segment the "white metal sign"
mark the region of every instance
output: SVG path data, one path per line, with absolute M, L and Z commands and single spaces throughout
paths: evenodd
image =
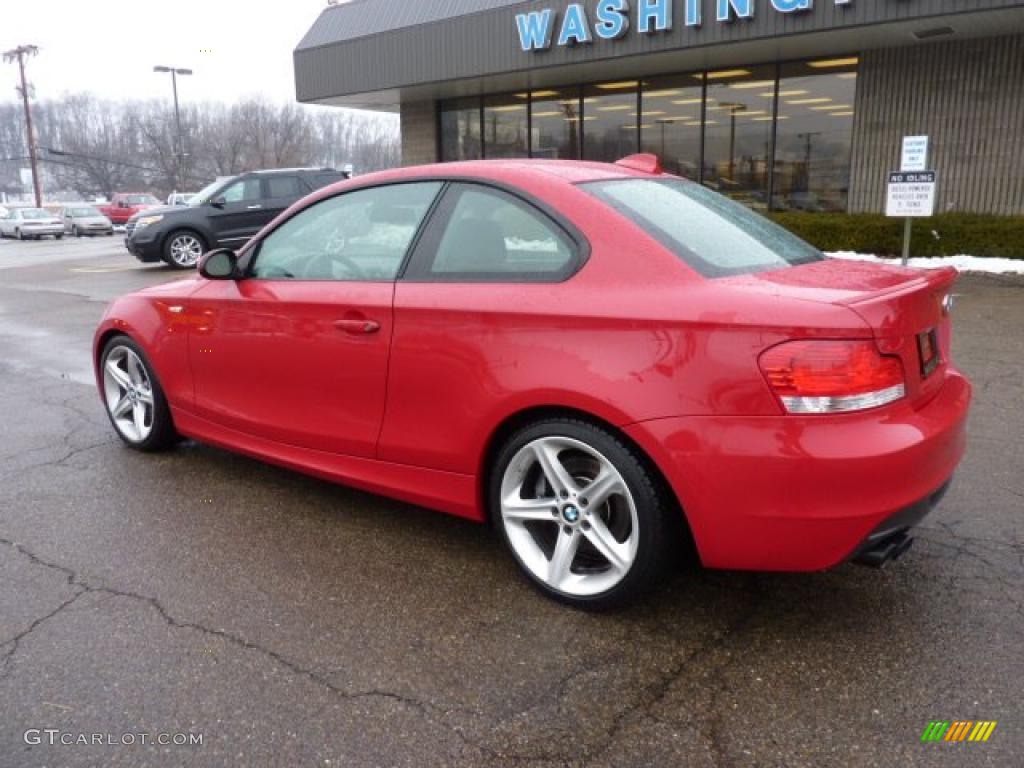
M 935 213 L 936 173 L 932 171 L 891 173 L 889 177 L 886 212 L 887 217 L 930 217 Z
M 929 142 L 929 136 L 907 136 L 903 138 L 900 170 L 906 172 L 918 172 L 927 171 Z

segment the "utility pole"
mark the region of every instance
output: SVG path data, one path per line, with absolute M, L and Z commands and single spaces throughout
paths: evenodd
M 177 158 L 175 180 L 176 186 L 181 184 L 184 171 L 184 163 L 185 157 L 177 85 L 177 75 L 185 76 L 194 74 L 191 69 L 179 68 L 157 65 L 152 70 L 157 73 L 171 73 L 174 102 L 177 144 L 175 154 Z
M 39 176 L 35 133 L 33 125 L 29 97 L 29 88 L 26 77 L 25 68 L 25 57 L 38 55 L 39 48 L 34 45 L 23 45 L 3 53 L 4 62 L 18 61 L 21 84 L 20 90 L 23 100 L 27 134 L 27 139 L 34 191 L 36 207 L 42 207 L 42 196 L 41 181 Z

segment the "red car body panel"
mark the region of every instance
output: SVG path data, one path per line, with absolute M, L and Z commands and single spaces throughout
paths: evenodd
M 949 363 L 950 327 L 942 303 L 955 278 L 954 270 L 926 273 L 859 263 L 826 261 L 764 273 L 716 279 L 702 277 L 638 226 L 574 184 L 606 177 L 650 177 L 639 171 L 600 164 L 506 161 L 396 170 L 341 183 L 302 200 L 265 230 L 324 197 L 368 185 L 418 178 L 484 180 L 517 190 L 569 220 L 590 245 L 586 264 L 570 279 L 556 284 L 350 283 L 192 280 L 144 291 L 114 302 L 97 332 L 97 355 L 109 333 L 124 332 L 143 344 L 168 395 L 177 429 L 185 435 L 318 476 L 480 521 L 487 519 L 484 497 L 488 451 L 505 423 L 537 409 L 568 409 L 607 422 L 627 435 L 653 460 L 681 502 L 703 562 L 712 567 L 813 571 L 841 563 L 880 522 L 906 506 L 927 497 L 947 482 L 963 454 L 970 385 Z M 906 375 L 906 396 L 894 404 L 854 414 L 801 416 L 786 414 L 758 367 L 761 352 L 790 339 L 872 339 L 883 353 L 900 355 Z M 916 334 L 935 327 L 944 358 L 927 378 L 919 371 Z M 377 322 L 378 334 L 348 334 L 336 323 L 349 320 Z
M 147 204 L 136 204 L 122 205 L 122 202 L 129 198 L 141 196 L 145 193 L 116 193 L 109 204 L 98 206 L 99 211 L 109 218 L 114 225 L 124 225 L 136 214 L 149 209 L 159 207 L 159 203 Z

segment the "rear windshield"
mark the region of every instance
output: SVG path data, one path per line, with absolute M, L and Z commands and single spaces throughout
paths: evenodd
M 697 184 L 679 179 L 625 179 L 586 183 L 581 187 L 633 221 L 675 253 L 690 266 L 705 276 L 716 277 L 765 271 L 823 260 L 821 252 L 771 221 L 722 195 Z
M 51 218 L 53 216 L 47 210 L 30 208 L 28 209 L 23 209 L 21 213 L 22 218 L 26 220 L 34 220 L 47 218 Z

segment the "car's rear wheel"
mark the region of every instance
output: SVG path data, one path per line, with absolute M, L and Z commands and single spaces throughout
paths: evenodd
M 164 246 L 164 259 L 171 266 L 178 269 L 191 269 L 196 267 L 205 249 L 205 243 L 199 235 L 188 230 L 173 232 L 167 239 Z
M 549 596 L 578 608 L 600 609 L 618 606 L 640 595 L 663 573 L 668 545 L 675 538 L 669 534 L 669 508 L 657 480 L 635 448 L 604 428 L 573 419 L 553 419 L 536 422 L 517 431 L 499 452 L 489 488 L 492 513 L 514 557 L 529 579 Z
M 21 230 L 20 229 L 16 229 L 14 235 L 15 233 L 15 238 L 20 241 L 26 240 Z
M 119 436 L 131 447 L 141 451 L 151 452 L 166 449 L 178 440 L 164 393 L 149 361 L 141 347 L 126 336 L 115 336 L 105 345 L 101 359 L 102 396 L 111 422 Z
M 73 225 L 71 231 L 71 235 L 74 237 L 79 238 L 81 237 L 81 233 L 77 227 Z

